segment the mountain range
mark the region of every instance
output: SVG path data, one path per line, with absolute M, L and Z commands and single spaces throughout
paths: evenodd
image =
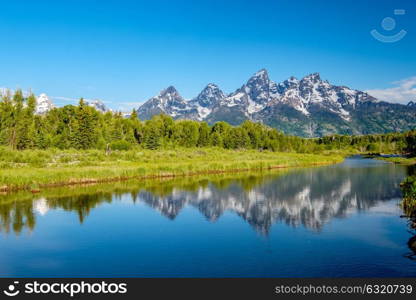
M 364 92 L 344 86 L 333 85 L 326 80 L 322 80 L 319 73 L 314 73 L 299 79 L 292 77 L 278 84 L 270 79 L 267 70 L 263 69 L 254 74 L 248 81 L 235 91 L 226 95 L 216 84 L 210 83 L 193 99 L 187 100 L 182 97 L 175 87 L 170 86 L 138 107 L 137 112 L 140 120 L 147 120 L 158 114 L 166 114 L 175 119 L 185 119 L 205 121 L 211 124 L 220 121 L 225 121 L 233 125 L 238 125 L 247 120 L 259 122 L 277 129 L 287 134 L 308 137 L 314 137 L 332 134 L 369 134 L 404 131 L 416 128 L 416 103 L 411 101 L 406 105 L 381 101 Z M 54 104 L 46 94 L 40 94 L 37 98 L 36 114 L 43 114 L 54 108 Z M 111 111 L 101 100 L 85 100 L 87 104 L 101 112 Z M 6 90 L 0 88 L 0 94 L 4 94 Z M 130 116 L 128 112 L 123 116 Z
M 381 101 L 362 91 L 352 89 L 348 87 L 332 85 L 326 80 L 322 80 L 318 73 L 314 73 L 299 79 L 292 77 L 280 83 L 276 83 L 270 79 L 267 70 L 263 69 L 256 73 L 244 84 L 234 92 L 227 95 L 216 85 L 212 83 L 208 84 L 199 95 L 190 100 L 185 100 L 172 85 L 147 101 L 137 109 L 139 118 L 143 120 L 149 119 L 154 115 L 163 113 L 171 116 L 175 119 L 187 119 L 205 121 L 211 124 L 221 120 L 236 126 L 246 120 L 250 120 L 262 123 L 278 129 L 288 134 L 310 137 L 321 136 L 331 134 L 365 134 L 380 133 L 409 130 L 416 128 L 416 105 L 412 101 L 407 105 L 397 104 Z

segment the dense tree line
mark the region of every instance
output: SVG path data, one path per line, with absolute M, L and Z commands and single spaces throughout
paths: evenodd
M 81 99 L 77 106 L 69 105 L 51 110 L 44 115 L 35 115 L 35 108 L 36 99 L 33 94 L 25 98 L 20 90 L 15 93 L 3 96 L 0 105 L 0 145 L 8 146 L 14 149 L 44 149 L 52 147 L 63 149 L 73 148 L 78 149 L 112 149 L 121 150 L 139 147 L 150 149 L 168 148 L 177 146 L 188 147 L 207 147 L 211 146 L 229 149 L 256 149 L 261 150 L 306 152 L 317 146 L 316 142 L 297 137 L 287 136 L 276 130 L 260 124 L 247 121 L 236 128 L 225 122 L 218 122 L 211 126 L 206 123 L 188 120 L 174 120 L 170 117 L 165 115 L 158 115 L 149 120 L 141 122 L 138 118 L 134 109 L 129 118 L 123 117 L 121 113 L 106 112 L 102 113 L 89 106 Z
M 21 91 L 16 91 L 2 96 L 0 103 L 0 145 L 8 146 L 14 149 L 44 149 L 49 148 L 70 149 L 90 149 L 125 150 L 135 147 L 150 149 L 168 148 L 177 146 L 188 147 L 208 147 L 212 146 L 228 149 L 249 149 L 307 153 L 338 149 L 342 150 L 353 149 L 362 152 L 416 152 L 416 132 L 383 134 L 379 135 L 351 136 L 336 135 L 315 139 L 307 139 L 285 135 L 277 130 L 258 123 L 247 121 L 236 127 L 232 126 L 225 122 L 218 122 L 212 125 L 202 122 L 187 120 L 174 120 L 166 115 L 155 116 L 150 120 L 140 122 L 134 109 L 129 118 L 123 117 L 121 113 L 106 112 L 102 113 L 89 106 L 81 99 L 77 106 L 69 105 L 51 110 L 44 115 L 35 115 L 36 99 L 33 94 L 25 97 Z
M 360 152 L 385 153 L 401 153 L 405 154 L 416 155 L 416 130 L 400 133 L 372 134 L 374 135 L 357 135 L 353 136 L 343 135 L 337 135 L 327 136 L 317 139 L 317 143 L 324 146 L 324 148 L 328 150 L 339 149 L 350 149 L 357 150 Z

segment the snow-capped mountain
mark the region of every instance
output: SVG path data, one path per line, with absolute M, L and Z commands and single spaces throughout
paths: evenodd
M 266 70 L 262 69 L 249 79 L 247 83 L 226 98 L 222 101 L 221 105 L 225 105 L 229 107 L 232 107 L 237 105 L 242 107 L 244 112 L 248 117 L 255 113 L 260 111 L 265 108 L 268 103 L 279 96 L 278 87 L 275 82 L 271 81 Z
M 216 84 L 210 83 L 205 87 L 197 97 L 188 102 L 193 109 L 197 114 L 193 117 L 198 120 L 203 120 L 211 113 L 214 106 L 218 103 L 224 100 L 226 96 L 222 91 Z
M 107 108 L 103 102 L 99 100 L 85 100 L 85 103 L 89 106 L 94 108 L 98 111 L 99 111 L 103 113 L 110 111 L 112 111 L 111 110 Z
M 408 105 L 394 104 L 380 101 L 365 92 L 342 86 L 331 85 L 327 80 L 322 80 L 319 73 L 314 73 L 299 79 L 292 77 L 280 83 L 276 83 L 270 79 L 266 70 L 262 69 L 254 74 L 242 87 L 227 96 L 214 84 L 210 84 L 194 99 L 187 101 L 182 98 L 174 87 L 170 87 L 146 102 L 138 109 L 140 119 L 148 119 L 156 114 L 165 113 L 176 119 L 185 119 L 202 120 L 212 123 L 219 121 L 226 121 L 233 125 L 237 125 L 246 120 L 258 121 L 276 128 L 286 133 L 312 137 L 335 133 L 352 134 L 377 133 L 402 130 L 408 130 L 416 127 L 416 105 Z
M 36 99 L 36 104 L 35 113 L 38 114 L 44 114 L 54 108 L 55 106 L 48 96 L 46 94 L 42 93 Z
M 191 105 L 186 101 L 182 97 L 176 89 L 172 85 L 166 89 L 162 90 L 158 95 L 150 99 L 145 103 L 139 107 L 138 111 L 138 115 L 140 119 L 150 119 L 154 115 L 164 113 L 169 115 L 175 118 L 179 118 L 183 115 L 190 114 L 192 109 Z
M 416 103 L 412 101 L 409 101 L 407 105 L 409 107 L 416 107 Z
M 216 105 L 214 105 L 211 113 L 207 116 L 206 120 L 211 123 L 219 121 L 226 121 L 231 124 L 236 125 L 247 119 L 253 119 L 254 115 L 265 108 L 268 104 L 279 96 L 279 92 L 277 84 L 269 79 L 268 73 L 264 68 L 253 75 L 243 86 L 224 98 L 217 101 Z

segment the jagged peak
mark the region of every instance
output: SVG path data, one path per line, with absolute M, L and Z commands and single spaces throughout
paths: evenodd
M 214 104 L 218 101 L 221 101 L 224 97 L 225 99 L 225 95 L 223 92 L 217 85 L 213 83 L 209 83 L 198 95 L 198 96 L 190 101 L 190 103 L 197 103 L 205 108 Z
M 219 89 L 219 86 L 214 83 L 208 83 L 204 89 L 204 90 L 207 89 Z
M 271 83 L 272 83 L 269 78 L 268 73 L 266 69 L 262 69 L 257 72 L 251 77 L 249 79 L 247 82 L 240 90 L 242 89 L 246 92 L 257 90 L 262 90 L 267 87 L 268 88 Z
M 254 80 L 260 79 L 265 80 L 269 80 L 269 78 L 268 71 L 264 68 L 260 70 L 255 73 L 249 80 L 249 81 Z
M 290 77 L 283 82 L 287 83 L 298 83 L 299 81 L 296 77 L 292 76 Z
M 179 94 L 175 87 L 174 86 L 170 86 L 160 92 L 160 96 L 164 96 L 168 94 Z
M 44 93 L 42 93 L 37 97 L 36 98 L 36 108 L 35 113 L 38 114 L 43 114 L 54 108 L 55 108 L 55 106 L 48 96 Z
M 409 106 L 416 106 L 416 103 L 413 101 L 409 101 L 407 105 L 407 106 L 411 107 Z
M 92 99 L 94 100 L 90 100 L 84 101 L 90 104 L 103 104 L 103 102 L 101 100 L 97 99 Z
M 302 80 L 320 81 L 321 81 L 320 73 L 316 72 L 314 73 L 312 73 L 304 77 Z
M 261 69 L 254 74 L 254 76 L 261 76 L 265 75 L 268 76 L 268 71 L 264 68 Z
M 223 93 L 219 86 L 213 83 L 210 83 L 205 86 L 205 87 L 199 94 L 196 98 L 198 98 L 207 94 L 212 94 L 210 93 L 219 94 L 223 95 Z
M 40 95 L 36 97 L 37 104 L 38 103 L 40 103 L 45 102 L 51 104 L 52 104 L 52 102 L 49 97 L 46 93 L 41 93 Z
M 92 100 L 86 100 L 85 103 L 89 106 L 94 108 L 99 111 L 104 112 L 111 111 L 111 109 L 108 109 L 104 103 L 104 102 L 98 99 L 94 99 Z

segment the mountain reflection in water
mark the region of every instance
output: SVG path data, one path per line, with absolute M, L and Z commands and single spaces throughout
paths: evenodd
M 36 225 L 36 218 L 47 214 L 49 210 L 62 209 L 69 212 L 76 212 L 81 223 L 99 205 L 127 199 L 133 203 L 144 203 L 158 211 L 164 216 L 173 220 L 179 215 L 184 207 L 191 206 L 196 208 L 210 221 L 215 221 L 227 211 L 237 214 L 261 234 L 267 234 L 274 223 L 283 222 L 295 227 L 302 226 L 314 231 L 318 231 L 333 218 L 342 218 L 355 211 L 367 210 L 383 202 L 401 197 L 399 184 L 406 175 L 406 167 L 369 160 L 351 158 L 342 164 L 325 167 L 290 170 L 268 173 L 226 175 L 211 177 L 193 177 L 178 179 L 137 182 L 124 182 L 91 186 L 81 186 L 46 190 L 36 196 L 25 192 L 0 195 L 0 231 L 20 233 L 24 228 L 33 229 Z

